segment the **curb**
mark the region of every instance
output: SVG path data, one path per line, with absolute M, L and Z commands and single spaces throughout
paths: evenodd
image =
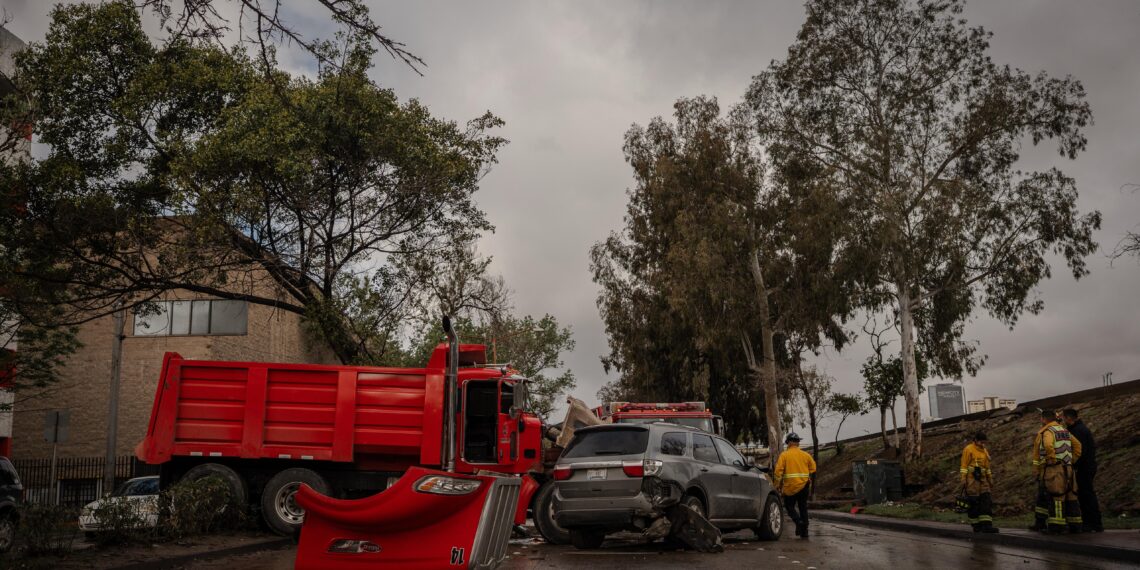
M 992 534 L 978 534 L 970 530 L 963 530 L 915 524 L 899 519 L 893 519 L 871 515 L 850 515 L 825 511 L 812 511 L 809 517 L 819 520 L 836 523 L 847 523 L 888 530 L 931 535 L 968 541 L 988 543 L 1013 547 L 1060 552 L 1133 563 L 1140 563 L 1140 549 L 1124 548 L 1099 544 L 1075 542 L 1058 542 L 1036 537 L 1002 533 Z
M 269 550 L 277 550 L 293 546 L 294 542 L 292 538 L 279 538 L 270 540 L 228 548 L 203 552 L 194 554 L 187 554 L 115 567 L 110 570 L 152 570 L 184 567 L 194 562 L 240 555 Z

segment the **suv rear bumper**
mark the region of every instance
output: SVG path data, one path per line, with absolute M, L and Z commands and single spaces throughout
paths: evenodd
M 570 498 L 563 497 L 557 483 L 553 499 L 554 519 L 563 528 L 595 527 L 624 528 L 641 528 L 634 522 L 638 519 L 643 519 L 647 523 L 664 515 L 664 509 L 678 503 L 681 497 L 680 489 L 675 486 L 666 484 L 657 478 L 647 478 L 637 494 L 623 497 L 585 497 L 581 496 Z
M 635 518 L 656 518 L 662 514 L 658 509 L 657 511 L 643 493 L 636 496 L 625 498 L 596 498 L 562 499 L 556 495 L 554 505 L 554 518 L 559 525 L 566 528 L 601 526 L 605 527 L 624 528 L 633 526 Z

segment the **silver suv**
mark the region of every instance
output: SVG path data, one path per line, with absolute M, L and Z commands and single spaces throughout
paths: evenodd
M 569 530 L 573 545 L 583 549 L 600 547 L 607 533 L 623 530 L 646 531 L 674 507 L 686 507 L 699 513 L 721 530 L 753 529 L 762 540 L 777 540 L 782 532 L 782 507 L 767 475 L 745 458 L 727 440 L 699 430 L 669 423 L 646 424 L 612 424 L 578 429 L 555 467 L 554 517 L 559 525 Z

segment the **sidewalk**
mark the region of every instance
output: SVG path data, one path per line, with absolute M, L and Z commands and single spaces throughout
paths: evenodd
M 1045 535 L 1024 529 L 1003 529 L 997 534 L 974 534 L 968 525 L 902 519 L 863 514 L 852 514 L 832 511 L 812 510 L 809 516 L 813 519 L 835 523 L 847 523 L 897 531 L 926 534 L 1028 549 L 1049 550 L 1135 563 L 1140 563 L 1140 533 L 1136 530 L 1109 530 L 1102 533 L 1085 533 L 1074 535 Z

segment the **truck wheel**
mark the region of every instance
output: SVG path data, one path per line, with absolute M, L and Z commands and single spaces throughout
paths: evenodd
M 783 522 L 783 509 L 778 498 L 771 494 L 764 503 L 764 507 L 760 514 L 757 526 L 753 529 L 756 535 L 762 540 L 769 541 L 778 540 L 782 534 Z
M 216 477 L 222 480 L 229 488 L 233 500 L 240 508 L 244 509 L 248 503 L 248 496 L 246 482 L 237 472 L 228 466 L 216 463 L 205 463 L 193 467 L 182 476 L 179 481 L 194 481 L 210 477 Z
M 605 537 L 605 533 L 603 530 L 588 528 L 582 529 L 574 529 L 569 531 L 571 542 L 575 548 L 581 550 L 596 549 L 600 547 L 604 541 Z
M 290 468 L 282 471 L 273 476 L 266 485 L 261 495 L 261 505 L 263 518 L 270 529 L 277 534 L 284 536 L 292 536 L 304 521 L 304 510 L 295 502 L 295 496 L 302 483 L 308 485 L 316 491 L 327 496 L 330 492 L 330 487 L 324 478 L 315 471 L 304 468 Z
M 570 532 L 558 525 L 554 518 L 554 506 L 553 499 L 555 487 L 552 479 L 542 485 L 535 497 L 533 504 L 533 517 L 536 528 L 542 536 L 549 544 L 558 545 L 569 544 L 571 539 Z

